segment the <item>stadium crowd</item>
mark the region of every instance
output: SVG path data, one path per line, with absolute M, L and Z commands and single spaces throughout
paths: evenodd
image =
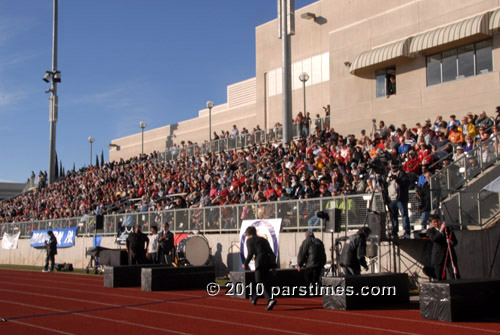
M 330 126 L 329 111 L 325 108 L 328 122 L 312 122 L 308 113 L 304 116 L 300 112 L 294 123 L 302 137 L 284 144 L 276 139 L 237 150 L 200 155 L 196 157 L 179 156 L 178 160 L 160 161 L 158 153 L 103 164 L 100 168 L 94 167 L 68 172 L 65 178 L 51 185 L 40 183 L 38 188 L 0 203 L 0 223 L 75 217 L 103 213 L 110 214 L 137 211 L 163 210 L 298 199 L 305 199 L 371 192 L 376 190 L 374 162 L 382 162 L 384 169 L 397 168 L 409 178 L 408 188 L 423 187 L 431 174 L 462 154 L 467 155 L 473 148 L 497 133 L 500 122 L 500 105 L 496 110 L 496 116 L 490 119 L 484 111 L 478 115 L 470 113 L 459 119 L 452 115 L 446 121 L 439 115 L 434 122 L 429 119 L 412 127 L 387 125 L 382 121 L 375 125 L 369 137 L 364 129 L 357 137 L 353 134 L 341 135 Z M 226 137 L 248 136 L 254 133 L 245 129 L 240 133 L 235 124 L 231 132 L 222 132 Z M 470 157 L 474 159 L 484 159 L 480 157 Z

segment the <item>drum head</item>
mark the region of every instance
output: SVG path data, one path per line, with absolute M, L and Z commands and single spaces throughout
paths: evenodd
M 192 236 L 186 239 L 185 256 L 187 260 L 191 265 L 198 266 L 205 265 L 209 261 L 210 257 L 210 253 L 209 246 L 207 241 L 204 237 L 200 236 Z

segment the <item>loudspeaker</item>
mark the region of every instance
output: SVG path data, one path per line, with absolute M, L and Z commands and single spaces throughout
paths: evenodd
M 96 215 L 96 230 L 103 230 L 104 228 L 104 215 Z
M 341 231 L 341 210 L 336 208 L 332 209 L 328 209 L 324 211 L 328 214 L 329 220 L 325 220 L 325 231 L 329 232 L 333 232 L 337 233 Z
M 368 239 L 379 241 L 387 240 L 386 231 L 386 213 L 373 212 L 369 212 L 367 215 L 368 226 L 372 232 Z

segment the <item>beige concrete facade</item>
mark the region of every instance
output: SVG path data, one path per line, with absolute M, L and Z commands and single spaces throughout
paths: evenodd
M 239 244 L 240 246 L 239 234 L 206 234 L 212 257 L 219 249 L 221 258 L 217 262 L 217 269 L 222 265 L 230 271 L 239 271 Z M 41 270 L 44 265 L 46 253 L 45 249 L 37 249 L 30 247 L 30 239 L 20 239 L 18 243 L 18 249 L 0 249 L 0 264 L 39 266 Z M 86 250 L 92 247 L 92 236 L 78 237 L 75 240 L 75 246 L 68 248 L 59 248 L 56 257 L 56 263 L 71 263 L 75 268 L 84 269 L 89 263 L 90 257 L 86 256 Z M 279 254 L 279 258 L 280 268 L 291 268 L 297 255 L 301 244 L 304 238 L 304 233 L 280 233 Z M 331 244 L 331 237 L 330 233 L 316 233 L 316 237 L 321 239 L 324 243 L 327 251 L 327 261 L 331 260 L 330 250 Z M 117 237 L 109 236 L 103 236 L 101 246 L 112 249 L 125 248 L 116 245 L 114 242 Z M 384 271 L 391 268 L 390 260 L 388 256 L 383 256 L 381 263 L 381 269 Z M 380 246 L 382 256 L 387 253 L 388 244 Z M 420 272 L 420 269 L 417 267 L 411 271 L 416 271 Z M 402 250 L 401 252 L 403 256 L 408 257 Z M 374 270 L 378 268 L 375 265 Z
M 313 77 L 306 85 L 307 110 L 313 117 L 317 114 L 324 116 L 322 106 L 331 104 L 332 126 L 345 134 L 371 128 L 371 119 L 383 120 L 398 126 L 403 122 L 410 126 L 428 117 L 433 120 L 437 115 L 443 115 L 446 120 L 451 113 L 460 116 L 469 112 L 478 113 L 485 109 L 491 116 L 495 106 L 500 105 L 499 93 L 500 89 L 500 34 L 496 28 L 487 35 L 475 35 L 419 52 L 407 58 L 403 57 L 379 63 L 352 73 L 346 63 L 352 63 L 357 56 L 364 52 L 484 13 L 491 12 L 499 8 L 500 0 L 321 0 L 296 10 L 296 33 L 291 39 L 293 81 L 292 102 L 293 118 L 303 109 L 303 89 L 296 85 L 298 73 L 309 69 Z M 256 77 L 228 86 L 227 104 L 215 106 L 212 112 L 212 131 L 229 130 L 233 124 L 252 129 L 258 124 L 262 128 L 269 128 L 282 121 L 282 99 L 279 72 L 281 65 L 281 42 L 277 35 L 277 20 L 256 27 Z M 493 72 L 427 87 L 426 55 L 458 47 L 487 38 L 492 39 L 492 52 Z M 207 110 L 201 110 L 197 118 L 145 132 L 145 152 L 165 151 L 167 140 L 178 144 L 183 140 L 201 143 L 208 138 L 208 123 Z M 397 94 L 388 99 L 375 97 L 375 70 L 395 65 L 397 81 Z M 110 160 L 134 156 L 141 152 L 141 133 L 112 141 L 119 146 L 121 150 L 111 149 Z M 316 20 L 302 19 L 300 15 L 307 12 L 316 14 Z M 323 55 L 327 56 L 327 61 L 318 59 Z

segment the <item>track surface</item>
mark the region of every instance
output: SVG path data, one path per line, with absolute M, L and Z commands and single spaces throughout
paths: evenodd
M 229 334 L 359 334 L 500 334 L 500 323 L 448 323 L 421 319 L 418 305 L 394 307 L 386 310 L 340 311 L 323 309 L 321 298 L 296 298 L 280 299 L 273 311 L 265 311 L 263 298 L 255 307 L 246 300 L 224 296 L 210 297 L 203 291 L 143 292 L 138 288 L 111 289 L 103 287 L 103 277 L 61 273 L 48 273 L 1 269 L 0 274 L 0 317 L 7 320 L 0 323 L 0 334 L 103 334 L 210 334 L 214 335 Z

